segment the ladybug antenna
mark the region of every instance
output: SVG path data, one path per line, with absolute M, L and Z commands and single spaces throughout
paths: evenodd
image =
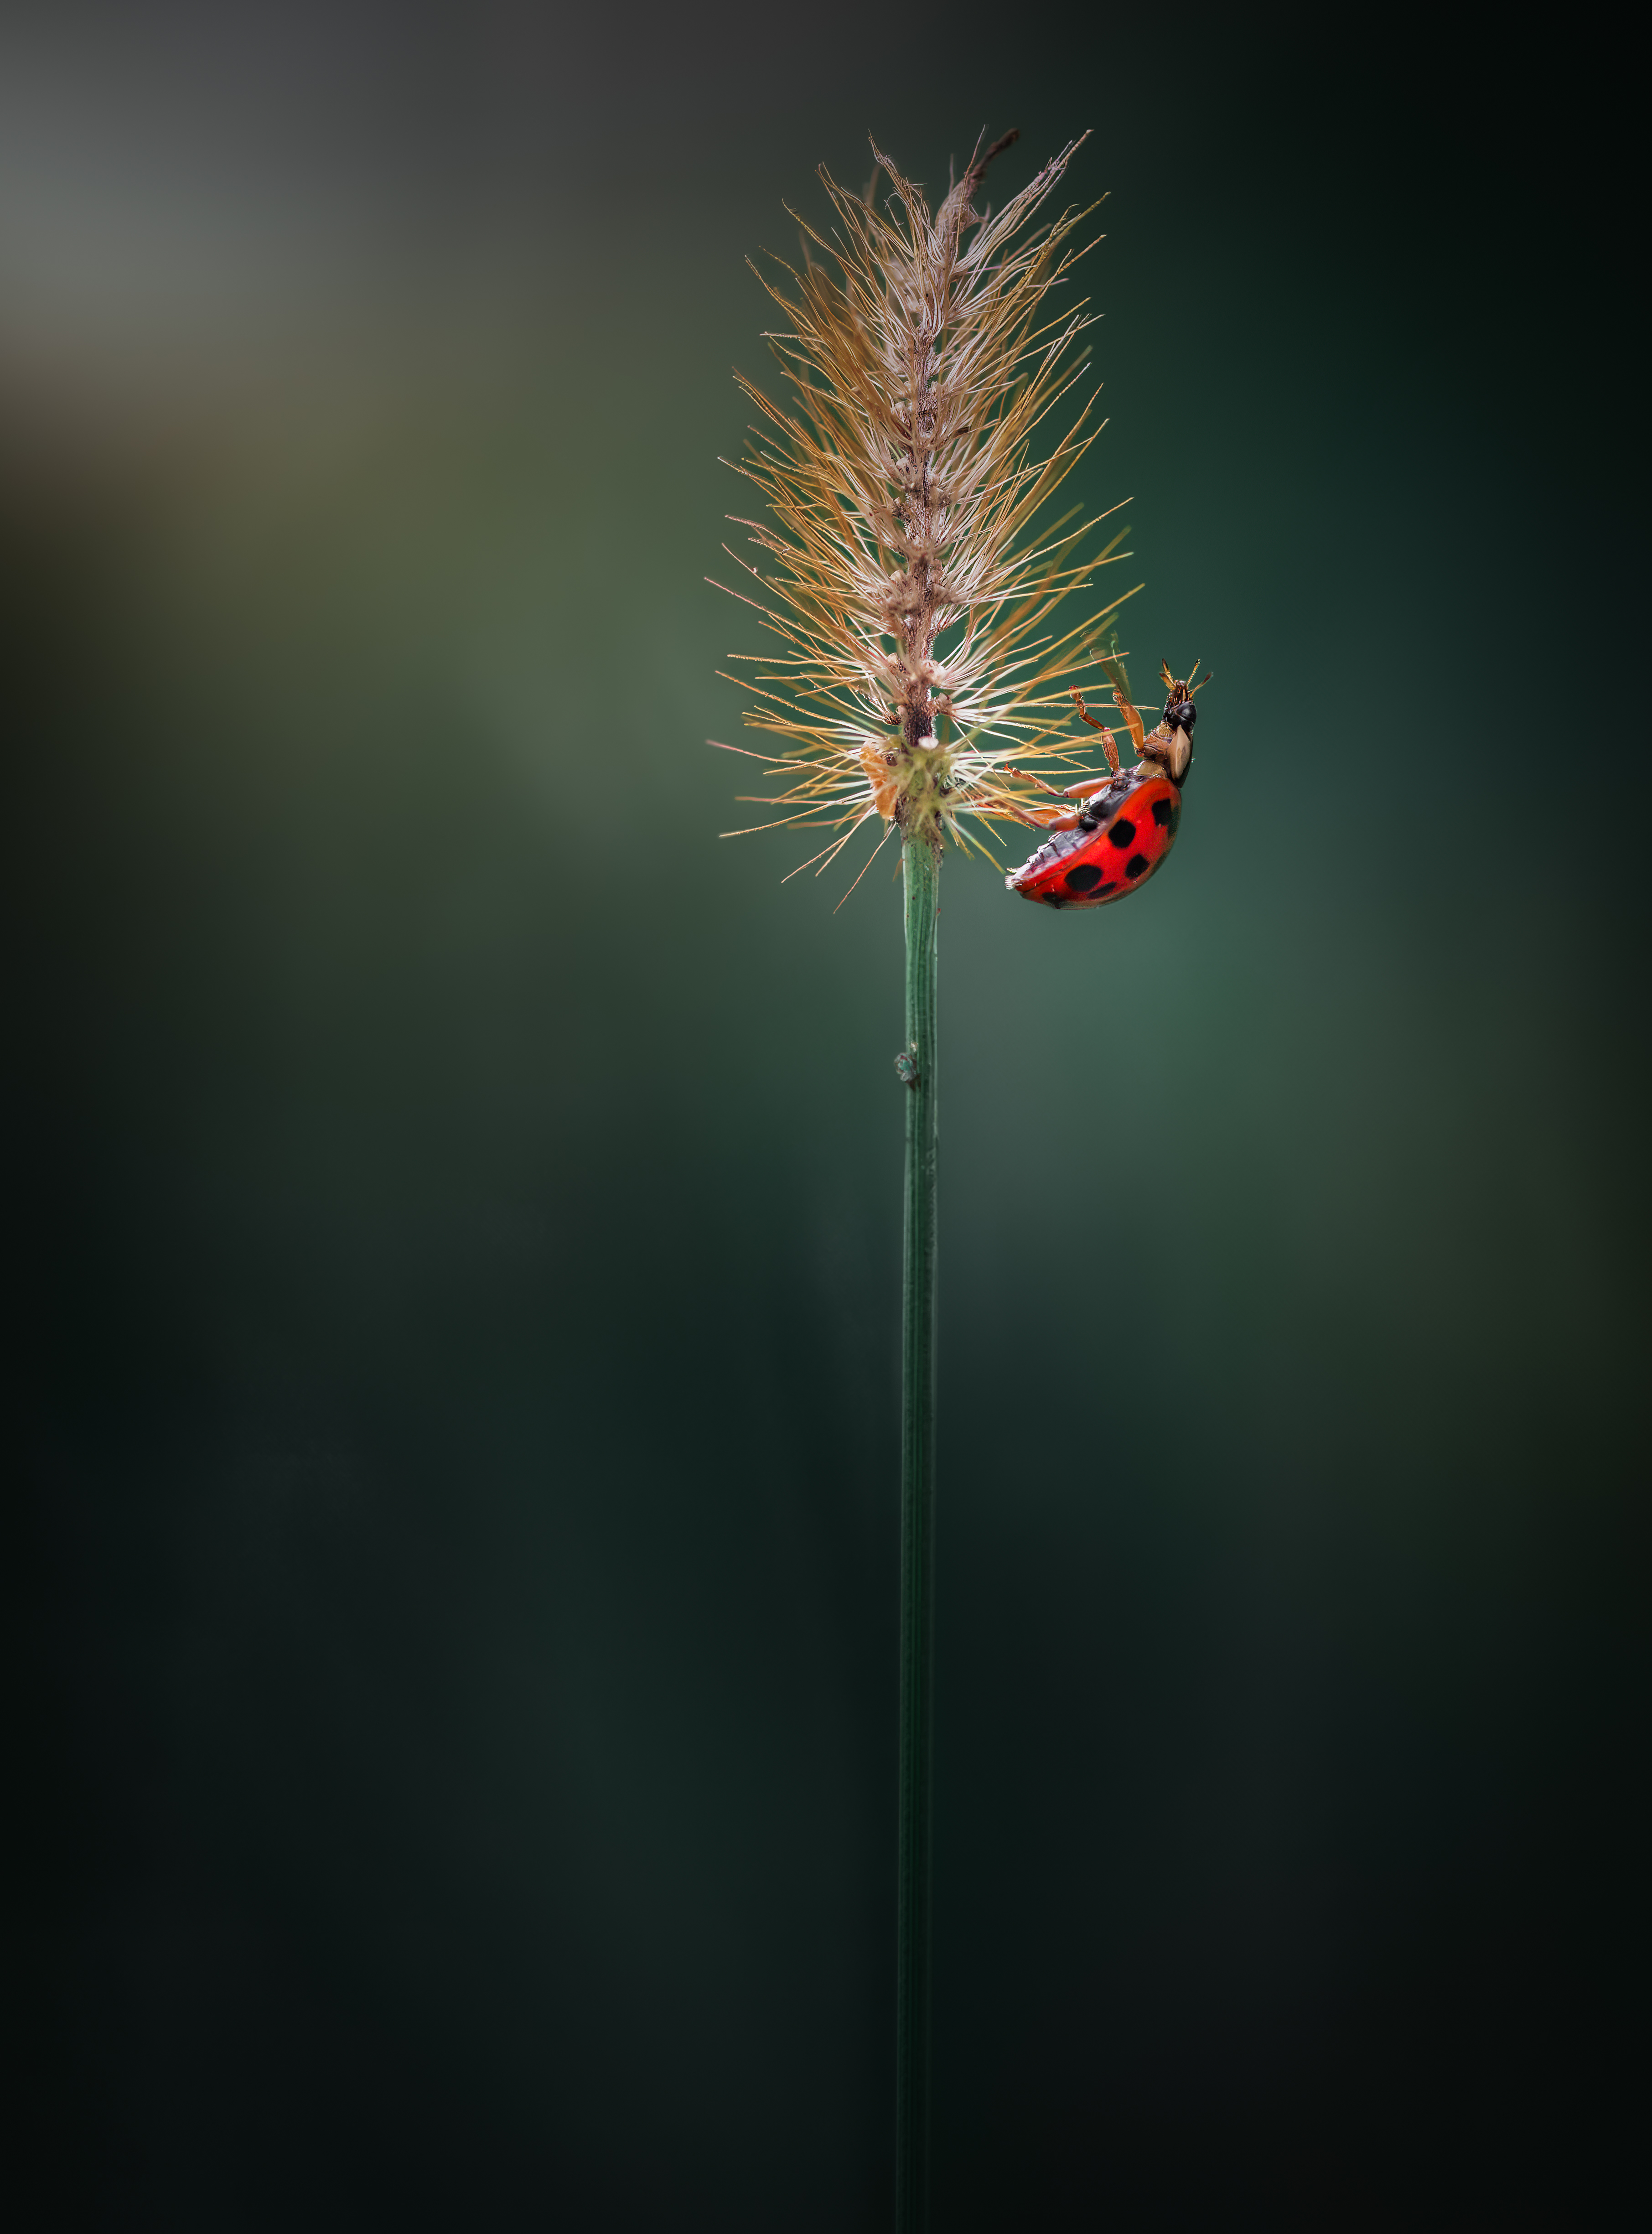
M 1166 689 L 1180 689 L 1190 697 L 1212 678 L 1209 674 L 1195 685 L 1193 678 L 1201 662 L 1196 658 L 1185 681 L 1180 682 L 1172 675 L 1167 660 L 1161 662 L 1161 676 Z

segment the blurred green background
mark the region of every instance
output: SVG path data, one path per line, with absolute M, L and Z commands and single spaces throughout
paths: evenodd
M 936 1991 L 937 2228 L 1614 2224 L 1638 2103 L 1626 2049 L 1644 1946 L 1644 924 L 1628 354 L 1604 289 L 1621 204 L 1583 134 L 1567 44 L 1460 53 L 1426 23 L 1211 13 L 682 14 L 486 6 L 203 7 L 10 11 L 0 46 L 0 450 L 19 1334 L 12 1406 L 31 1486 L 13 1516 L 32 2103 L 65 2223 L 176 2229 L 451 2226 L 851 2230 L 886 2223 L 891 2123 L 900 989 L 898 892 L 877 871 L 840 915 L 785 838 L 728 844 L 739 701 L 713 670 L 759 638 L 711 589 L 746 417 L 728 367 L 762 373 L 767 304 L 741 259 L 821 208 L 813 164 L 861 182 L 867 132 L 931 182 L 987 128 L 1022 127 L 995 190 L 1087 127 L 1074 190 L 1109 195 L 1089 273 L 1111 424 L 1081 476 L 1087 506 L 1133 497 L 1126 645 L 1144 696 L 1162 656 L 1213 668 L 1176 861 L 1132 906 L 1076 918 L 1026 906 L 953 856 L 943 889 L 943 1336 Z

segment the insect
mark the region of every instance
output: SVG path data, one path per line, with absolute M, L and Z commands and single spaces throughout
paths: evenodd
M 1126 896 L 1146 882 L 1167 856 L 1176 839 L 1181 813 L 1181 790 L 1192 759 L 1192 733 L 1196 718 L 1193 679 L 1176 680 L 1165 662 L 1160 671 L 1168 694 L 1161 720 L 1151 735 L 1144 735 L 1139 712 L 1116 687 L 1112 695 L 1140 757 L 1136 766 L 1121 770 L 1112 732 L 1087 712 L 1081 693 L 1073 691 L 1081 719 L 1100 732 L 1111 774 L 1072 785 L 1063 795 L 1083 804 L 1048 816 L 1053 833 L 1020 869 L 1005 879 L 1008 889 L 1053 907 L 1096 907 Z

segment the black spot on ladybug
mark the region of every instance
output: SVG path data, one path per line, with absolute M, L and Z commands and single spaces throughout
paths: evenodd
M 1126 866 L 1126 877 L 1133 880 L 1142 875 L 1149 866 L 1148 859 L 1144 854 L 1133 854 Z
M 1068 904 L 1063 896 L 1052 892 L 1039 896 L 1050 906 L 1058 910 Z
M 1116 884 L 1109 882 L 1100 885 L 1092 897 L 1098 900 L 1104 898 L 1117 889 Z
M 1135 825 L 1126 818 L 1120 816 L 1113 822 L 1108 833 L 1111 841 L 1115 846 L 1123 849 L 1133 842 L 1136 833 Z
M 1067 890 L 1077 893 L 1087 893 L 1100 881 L 1102 872 L 1092 863 L 1083 863 L 1068 872 L 1065 879 Z
M 1173 828 L 1179 818 L 1179 802 L 1162 797 L 1154 801 L 1152 808 L 1153 820 L 1161 826 L 1170 826 Z

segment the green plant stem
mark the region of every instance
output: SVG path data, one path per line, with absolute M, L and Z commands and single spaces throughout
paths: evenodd
M 939 855 L 924 837 L 905 838 L 903 854 L 905 915 L 906 1109 L 903 1306 L 899 1790 L 897 2024 L 896 2234 L 925 2234 L 929 2201 L 930 1787 L 935 1447 L 937 1088 L 937 979 Z

